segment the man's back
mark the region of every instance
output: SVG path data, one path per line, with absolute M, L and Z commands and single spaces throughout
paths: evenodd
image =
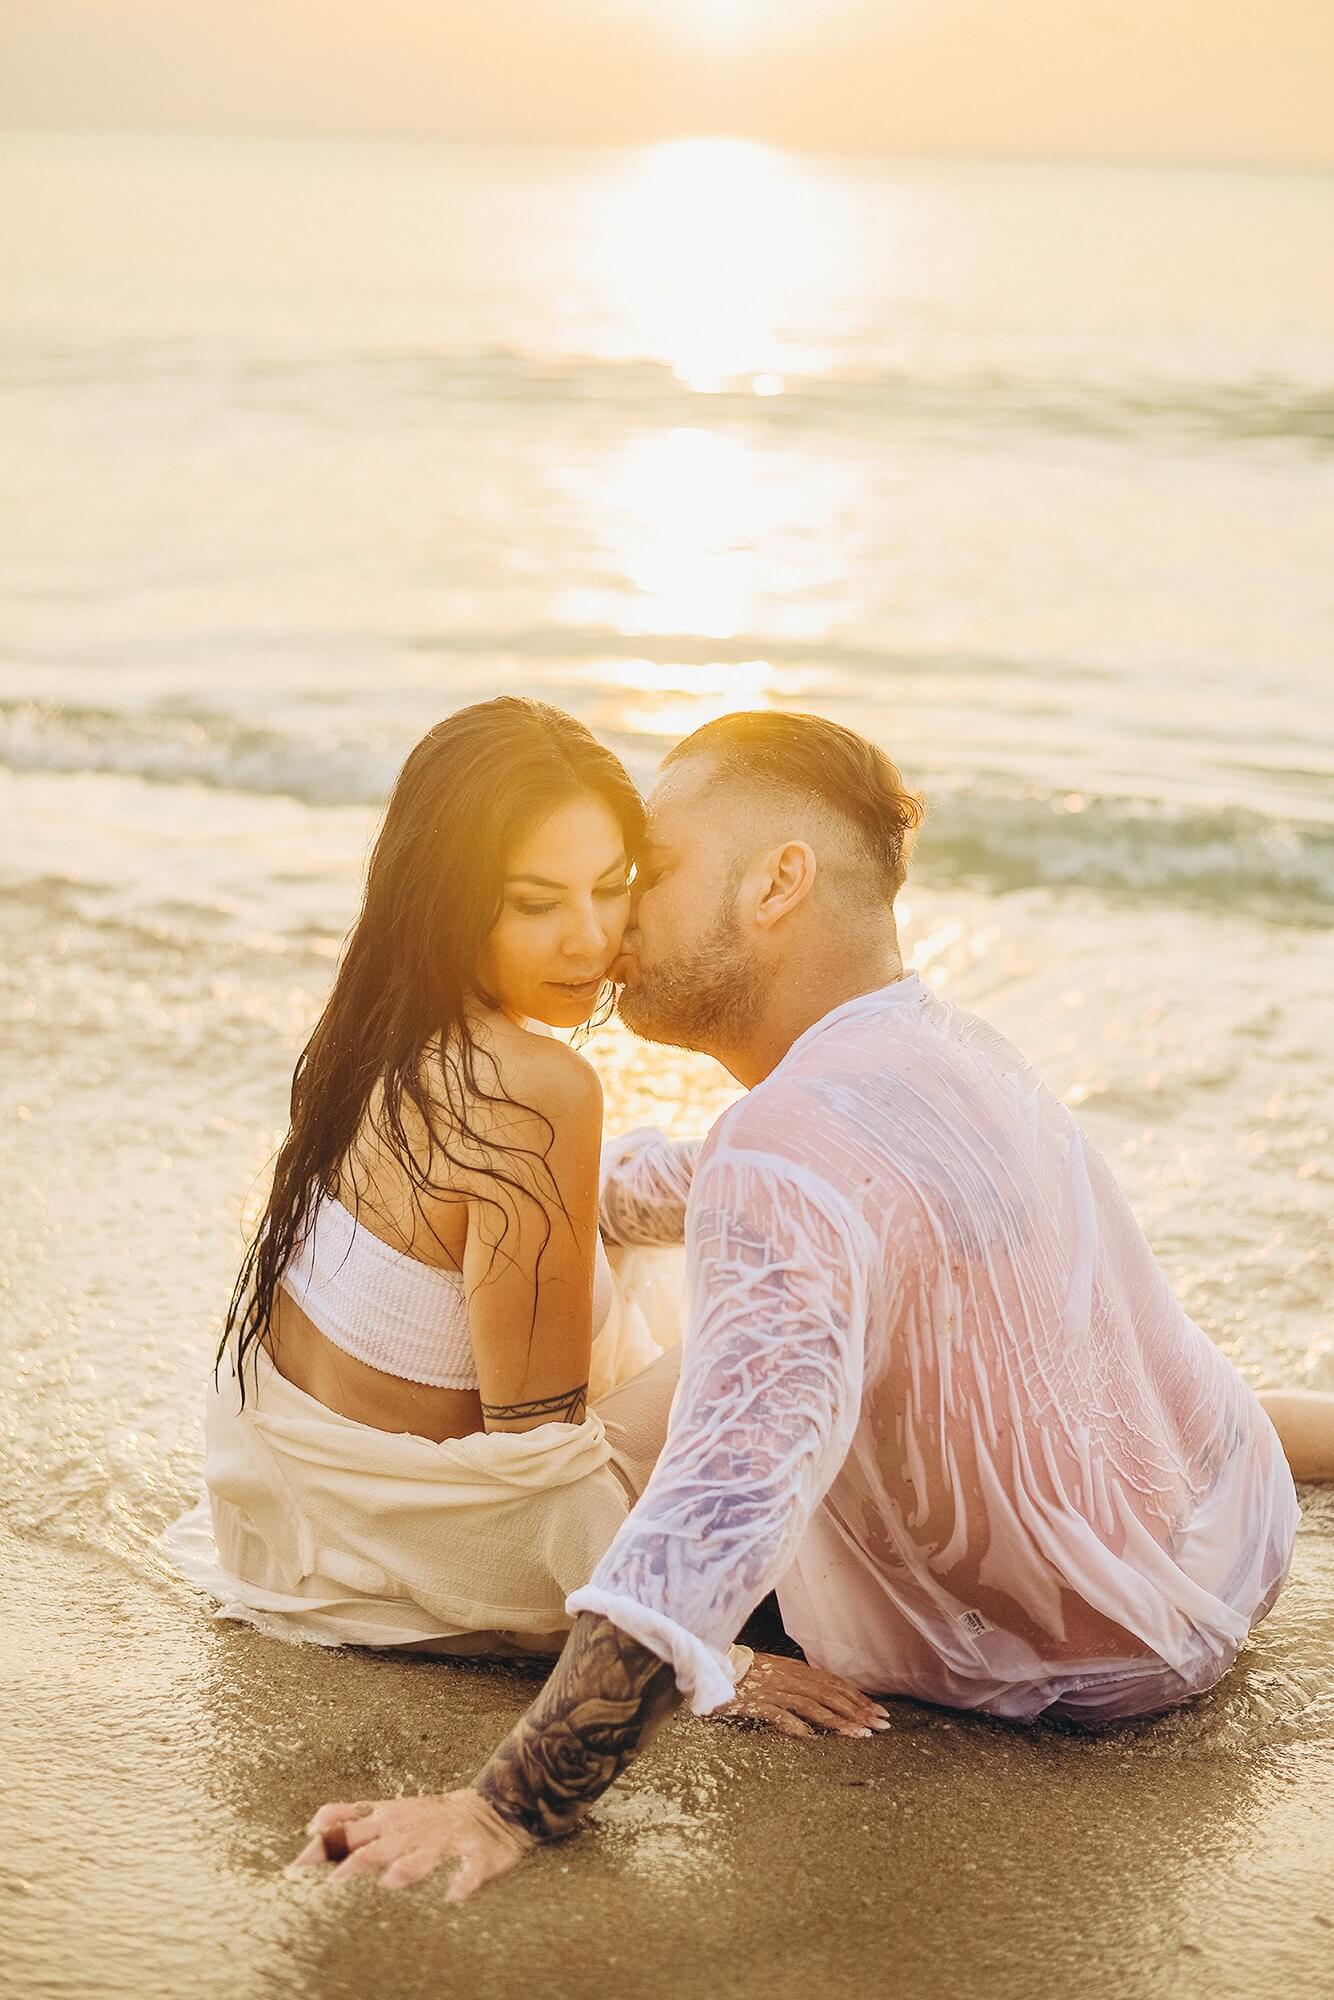
M 828 1182 L 861 1217 L 875 1246 L 860 1426 L 779 1594 L 791 1630 L 823 1663 L 856 1679 L 885 1674 L 888 1633 L 896 1675 L 932 1697 L 1022 1714 L 1047 1703 L 1052 1681 L 1165 1662 L 1190 1683 L 1243 1640 L 1256 1604 L 1281 1579 L 1290 1537 L 1291 1486 L 1272 1430 L 1246 1385 L 1175 1300 L 1113 1176 L 1061 1103 L 1002 1035 L 909 979 L 840 1008 L 803 1037 L 769 1080 L 723 1120 L 718 1147 L 790 1157 Z M 1274 1547 L 1251 1545 L 1256 1497 L 1278 1475 Z
M 907 978 L 834 1009 L 799 1038 L 768 1077 L 720 1119 L 700 1153 L 686 1217 L 693 1304 L 669 1438 L 645 1495 L 573 1609 L 597 1610 L 671 1661 L 699 1707 L 724 1699 L 721 1654 L 760 1595 L 776 1586 L 786 1625 L 813 1661 L 865 1687 L 1026 1719 L 1050 1707 L 1099 1716 L 1149 1712 L 1213 1684 L 1278 1592 L 1289 1560 L 1299 1510 L 1279 1441 L 1254 1396 L 1175 1300 L 1111 1174 L 1062 1105 L 1002 1036 Z

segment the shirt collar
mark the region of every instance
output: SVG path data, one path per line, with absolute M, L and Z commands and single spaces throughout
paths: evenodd
M 816 1021 L 795 1040 L 765 1081 L 769 1081 L 803 1049 L 832 1026 L 860 1011 L 872 1011 L 887 1004 L 903 1004 L 920 1001 L 924 996 L 924 989 L 919 974 L 908 971 L 898 979 L 841 1003 Z

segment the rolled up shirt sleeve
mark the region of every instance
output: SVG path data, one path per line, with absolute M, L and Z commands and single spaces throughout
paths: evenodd
M 586 1586 L 569 1597 L 567 1610 L 600 1613 L 673 1667 L 679 1687 L 697 1713 L 708 1713 L 734 1694 L 728 1647 L 749 1614 L 788 1569 L 807 1524 L 845 1459 L 860 1413 L 872 1255 L 866 1225 L 835 1190 L 791 1160 L 731 1150 L 711 1154 L 697 1173 L 687 1221 L 693 1304 L 668 1438 L 648 1486 Z
M 626 1246 L 679 1244 L 683 1240 L 686 1212 L 696 1162 L 703 1140 L 672 1140 L 655 1128 L 641 1127 L 604 1143 L 601 1163 L 600 1230 L 605 1241 Z

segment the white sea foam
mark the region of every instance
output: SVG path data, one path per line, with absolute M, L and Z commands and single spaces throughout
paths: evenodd
M 981 779 L 968 786 L 924 775 L 929 817 L 918 848 L 917 873 L 927 881 L 961 881 L 1001 891 L 1039 886 L 1081 885 L 1150 898 L 1246 910 L 1290 923 L 1334 924 L 1334 822 L 1269 816 L 1240 807 L 1056 792 L 1039 785 L 1005 788 Z M 164 786 L 185 786 L 296 799 L 317 807 L 381 806 L 408 744 L 383 731 L 379 745 L 316 714 L 309 733 L 256 727 L 249 721 L 217 712 L 192 717 L 141 709 L 129 712 L 22 703 L 0 704 L 0 768 L 22 773 L 113 774 Z M 651 769 L 658 746 L 646 733 L 617 744 L 644 773 Z

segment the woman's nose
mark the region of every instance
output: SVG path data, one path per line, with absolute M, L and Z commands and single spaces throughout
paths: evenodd
M 567 956 L 574 958 L 600 957 L 606 954 L 611 937 L 611 927 L 606 915 L 593 904 L 589 903 L 577 908 L 565 936 L 564 947 Z

